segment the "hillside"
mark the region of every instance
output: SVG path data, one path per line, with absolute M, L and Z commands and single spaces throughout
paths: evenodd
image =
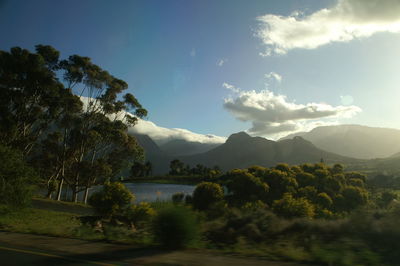
M 339 125 L 335 126 L 330 126 L 318 127 L 308 132 L 302 132 L 289 135 L 281 139 L 290 139 L 296 136 L 300 136 L 305 139 L 312 142 L 317 147 L 324 150 L 345 156 L 355 158 L 366 159 L 381 158 L 388 157 L 400 152 L 400 130 L 395 129 L 372 127 L 357 125 Z
M 144 149 L 145 153 L 145 159 L 146 161 L 150 161 L 152 164 L 153 170 L 153 174 L 164 174 L 168 171 L 169 167 L 169 163 L 173 159 L 170 157 L 162 151 L 154 141 L 148 136 L 147 135 L 133 134 L 136 138 L 140 146 Z
M 235 168 L 244 168 L 252 165 L 271 166 L 282 162 L 292 164 L 307 163 L 305 162 L 314 163 L 319 162 L 322 158 L 326 163 L 345 162 L 350 162 L 355 160 L 319 149 L 310 142 L 300 137 L 297 137 L 276 142 L 260 137 L 252 137 L 244 132 L 232 134 L 225 143 L 207 152 L 190 156 L 183 156 L 179 158 L 184 162 L 193 165 L 199 163 L 211 167 L 215 165 L 219 166 L 224 170 L 229 170 Z
M 160 145 L 160 149 L 168 155 L 173 157 L 176 156 L 192 155 L 194 154 L 206 152 L 220 145 L 221 144 L 209 143 L 192 142 L 180 139 L 176 139 L 168 142 L 162 145 Z

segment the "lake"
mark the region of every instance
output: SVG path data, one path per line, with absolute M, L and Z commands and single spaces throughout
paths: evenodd
M 173 194 L 180 192 L 187 194 L 192 195 L 193 191 L 194 191 L 195 187 L 194 185 L 168 184 L 148 183 L 125 183 L 126 187 L 136 196 L 136 202 L 143 202 L 141 201 L 153 202 L 158 200 L 163 201 L 170 201 Z
M 180 192 L 191 195 L 195 189 L 195 185 L 168 184 L 151 183 L 124 183 L 125 186 L 134 194 L 136 198 L 136 202 L 140 202 L 147 201 L 145 202 L 164 201 L 170 201 L 173 194 Z M 61 198 L 65 200 L 68 193 L 69 199 L 72 195 L 70 189 L 69 191 L 63 190 Z M 103 186 L 93 186 L 89 192 L 89 196 L 93 193 L 99 190 Z M 83 192 L 79 192 L 78 198 L 80 201 L 83 200 Z M 45 191 L 42 193 L 45 194 Z

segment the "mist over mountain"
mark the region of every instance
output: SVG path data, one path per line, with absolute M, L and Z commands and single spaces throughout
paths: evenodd
M 206 152 L 222 144 L 214 143 L 204 143 L 187 141 L 182 139 L 176 139 L 168 142 L 164 144 L 160 145 L 160 149 L 166 154 L 170 156 L 177 156 L 192 155 L 194 154 Z
M 244 132 L 240 132 L 231 135 L 225 143 L 207 152 L 188 156 L 183 156 L 178 159 L 192 166 L 199 163 L 209 167 L 217 165 L 224 171 L 236 168 L 244 168 L 254 165 L 258 165 L 267 167 L 276 165 L 278 163 L 298 164 L 303 163 L 314 163 L 318 162 L 322 159 L 327 163 L 331 163 L 353 161 L 354 159 L 349 158 L 325 151 L 318 148 L 310 142 L 300 137 L 295 137 L 292 139 L 288 139 L 277 142 L 260 137 L 252 137 Z
M 324 150 L 345 156 L 356 158 L 365 159 L 381 158 L 388 157 L 400 152 L 400 130 L 395 129 L 372 127 L 357 125 L 338 125 L 334 126 L 325 126 L 315 128 L 309 132 L 302 132 L 288 135 L 280 140 L 290 139 L 296 136 L 300 136 L 305 139 L 312 142 L 317 147 Z

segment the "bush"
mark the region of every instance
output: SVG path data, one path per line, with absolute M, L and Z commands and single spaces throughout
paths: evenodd
M 117 182 L 112 183 L 108 182 L 104 184 L 104 185 L 102 190 L 93 194 L 89 199 L 89 204 L 92 205 L 96 212 L 101 216 L 107 218 L 111 218 L 117 214 L 121 213 L 127 209 L 131 203 L 135 198 L 133 194 L 121 183 Z
M 159 211 L 155 218 L 153 222 L 153 227 L 155 239 L 158 242 L 163 246 L 167 248 L 175 249 L 179 248 L 186 247 L 195 241 L 198 235 L 198 225 L 194 213 L 189 209 L 185 207 L 181 206 L 174 206 Z
M 250 173 L 245 170 L 236 169 L 229 172 L 226 175 L 230 180 L 227 185 L 229 192 L 231 192 L 233 197 L 231 197 L 233 201 L 237 201 L 235 202 L 240 204 L 238 205 L 244 204 L 247 202 L 262 200 L 266 197 L 269 188 L 268 184 L 264 183 L 260 178 L 256 177 Z
M 141 224 L 149 220 L 153 217 L 154 217 L 156 213 L 149 203 L 145 202 L 142 202 L 136 205 L 131 205 L 127 210 L 125 214 L 125 215 L 129 222 L 135 226 L 136 227 L 140 226 Z
M 0 203 L 7 204 L 16 207 L 23 207 L 29 205 L 32 197 L 33 189 L 33 184 L 37 179 L 37 175 L 25 162 L 21 153 L 10 148 L 0 145 Z
M 210 182 L 202 182 L 196 186 L 196 188 L 193 193 L 193 207 L 196 209 L 200 210 L 204 210 L 208 209 L 211 205 L 221 200 L 222 200 L 223 196 L 224 196 L 222 187 L 218 184 Z
M 273 205 L 273 209 L 276 214 L 280 216 L 285 218 L 304 217 L 310 218 L 314 217 L 315 213 L 315 209 L 314 205 L 310 203 L 307 199 L 303 198 L 299 198 L 297 199 L 293 197 L 290 193 L 285 193 L 282 199 L 274 201 Z

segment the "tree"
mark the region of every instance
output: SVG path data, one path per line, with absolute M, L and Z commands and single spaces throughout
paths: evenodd
M 152 165 L 150 161 L 147 161 L 145 164 L 145 176 L 149 176 L 152 175 Z
M 260 200 L 265 200 L 268 190 L 269 192 L 269 187 L 267 183 L 262 182 L 260 178 L 254 176 L 245 170 L 236 169 L 229 172 L 226 175 L 230 181 L 228 182 L 227 186 L 228 190 L 232 193 L 233 200 L 238 202 L 239 204 L 243 204 L 247 202 L 255 201 Z
M 32 186 L 37 180 L 37 176 L 33 169 L 26 164 L 22 152 L 0 145 L 0 203 L 18 207 L 24 207 L 30 204 L 33 190 Z
M 92 195 L 89 199 L 89 204 L 92 205 L 96 212 L 101 216 L 105 218 L 113 218 L 115 215 L 123 213 L 131 204 L 134 201 L 135 197 L 122 183 L 116 182 L 109 182 L 104 184 L 102 190 L 94 193 Z
M 342 194 L 344 199 L 344 203 L 342 207 L 347 211 L 350 211 L 359 207 L 366 204 L 368 199 L 368 194 L 366 190 L 359 187 L 349 186 L 348 186 L 343 189 Z
M 315 209 L 314 205 L 310 203 L 307 199 L 303 198 L 294 198 L 292 194 L 288 193 L 285 193 L 282 199 L 274 201 L 273 206 L 272 204 L 273 209 L 276 214 L 285 218 L 305 217 L 310 218 L 314 217 L 315 213 Z
M 58 51 L 54 50 L 49 46 L 42 46 L 36 46 L 36 53 L 32 53 L 27 50 L 17 47 L 11 48 L 10 52 L 0 51 L 0 114 L 0 139 L 3 144 L 18 149 L 26 156 L 31 153 L 38 139 L 46 133 L 49 128 L 59 116 L 62 111 L 63 104 L 61 104 L 65 95 L 70 93 L 58 80 L 54 68 L 59 55 Z
M 140 162 L 135 161 L 132 166 L 130 172 L 131 176 L 134 177 L 141 177 L 145 175 L 145 165 Z
M 275 169 L 269 169 L 271 170 L 264 172 L 266 173 L 262 176 L 262 180 L 268 184 L 270 188 L 269 192 L 266 199 L 268 204 L 272 204 L 273 201 L 282 198 L 283 194 L 286 192 L 296 193 L 295 192 L 298 186 L 297 180 L 292 176 L 292 172 L 288 172 Z M 285 169 L 289 169 L 285 164 Z
M 183 171 L 185 167 L 184 163 L 177 159 L 175 159 L 170 162 L 170 172 L 168 172 L 172 175 L 179 175 L 183 174 Z
M 210 182 L 203 182 L 199 184 L 198 184 L 195 189 L 193 193 L 193 207 L 196 209 L 200 210 L 204 210 L 208 209 L 211 205 L 223 199 L 224 194 L 223 191 L 222 187 L 218 184 Z

